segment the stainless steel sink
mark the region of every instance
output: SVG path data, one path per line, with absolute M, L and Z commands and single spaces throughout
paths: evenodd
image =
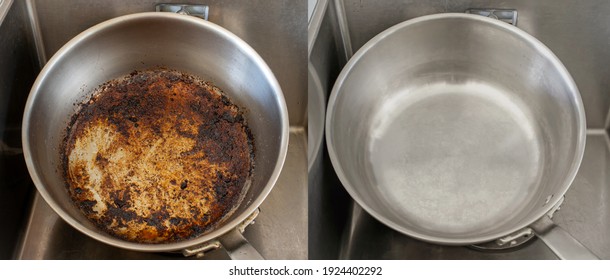
M 610 86 L 610 69 L 604 66 L 610 59 L 610 51 L 607 47 L 610 31 L 606 28 L 610 23 L 610 19 L 604 16 L 610 12 L 610 5 L 603 1 L 564 1 L 560 4 L 550 0 L 534 1 L 519 0 L 515 1 L 444 1 L 398 0 L 374 1 L 340 0 L 335 1 L 319 0 L 309 25 L 309 48 L 310 78 L 317 85 L 314 93 L 327 99 L 338 73 L 353 54 L 370 39 L 382 31 L 405 20 L 429 14 L 448 12 L 464 12 L 471 8 L 517 9 L 518 14 L 517 25 L 547 45 L 567 67 L 579 87 L 585 108 L 587 120 L 587 142 L 584 158 L 578 174 L 554 220 L 601 258 L 610 260 L 610 193 L 609 170 L 610 143 L 608 139 L 608 114 L 610 107 L 610 95 L 607 90 Z M 315 259 L 550 259 L 557 258 L 542 242 L 534 238 L 516 248 L 505 250 L 485 250 L 480 248 L 436 245 L 419 241 L 392 230 L 379 222 L 362 210 L 348 195 L 337 178 L 323 145 L 309 173 L 309 210 L 310 222 L 309 257 Z M 324 138 L 315 139 L 323 143 Z
M 30 179 L 21 152 L 21 119 L 25 102 L 30 88 L 40 69 L 53 54 L 70 39 L 86 29 L 105 20 L 130 13 L 155 11 L 155 5 L 159 3 L 181 3 L 189 1 L 113 1 L 66 0 L 52 1 L 30 0 L 20 1 L 0 0 L 0 140 L 0 196 L 0 218 L 3 222 L 3 229 L 0 235 L 0 258 L 35 259 L 183 259 L 182 254 L 168 253 L 145 253 L 123 250 L 100 243 L 79 232 L 60 219 L 36 192 Z M 306 127 L 307 94 L 306 75 L 306 38 L 307 6 L 305 2 L 209 0 L 202 4 L 209 6 L 209 20 L 231 31 L 249 44 L 263 57 L 274 73 L 284 93 L 290 119 L 290 139 L 287 158 L 278 182 L 261 207 L 256 222 L 246 228 L 245 236 L 267 259 L 306 259 L 308 234 L 307 228 Z M 204 259 L 225 259 L 229 257 L 221 248 L 205 254 Z

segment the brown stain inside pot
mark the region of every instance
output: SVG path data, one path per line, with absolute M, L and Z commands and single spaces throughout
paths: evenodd
M 142 71 L 108 82 L 101 86 L 73 117 L 62 148 L 64 172 L 71 198 L 84 214 L 100 228 L 113 235 L 125 240 L 143 243 L 163 243 L 193 238 L 209 230 L 239 203 L 243 187 L 249 179 L 253 163 L 253 149 L 252 136 L 238 107 L 230 102 L 219 89 L 192 76 L 168 69 L 152 69 Z

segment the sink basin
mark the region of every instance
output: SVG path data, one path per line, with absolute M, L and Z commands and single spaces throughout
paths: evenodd
M 463 12 L 470 8 L 488 7 L 502 9 L 517 9 L 518 15 L 517 26 L 539 39 L 551 49 L 567 67 L 580 89 L 587 117 L 587 135 L 585 153 L 580 169 L 559 211 L 555 213 L 553 220 L 601 258 L 610 260 L 610 165 L 610 143 L 608 136 L 608 114 L 610 107 L 610 96 L 606 90 L 610 85 L 606 78 L 610 75 L 610 70 L 593 61 L 599 59 L 607 62 L 610 58 L 610 50 L 604 47 L 606 42 L 597 39 L 600 33 L 610 36 L 599 21 L 610 23 L 608 20 L 581 8 L 569 12 L 570 18 L 562 17 L 576 1 L 567 1 L 566 5 L 556 6 L 550 1 L 512 1 L 508 4 L 503 1 L 452 1 L 448 3 L 437 1 L 367 1 L 346 0 L 339 1 L 320 0 L 313 13 L 309 28 L 309 51 L 310 79 L 319 81 L 318 92 L 327 98 L 339 72 L 353 54 L 370 39 L 382 31 L 400 22 L 423 15 L 446 12 Z M 309 257 L 315 259 L 339 258 L 344 259 L 555 259 L 556 257 L 548 247 L 535 237 L 514 248 L 497 250 L 458 246 L 442 246 L 416 240 L 393 230 L 379 222 L 363 210 L 346 192 L 336 176 L 324 146 L 324 137 L 318 139 L 322 147 L 309 174 L 309 212 L 310 222 Z M 597 9 L 610 11 L 610 5 L 599 0 Z M 587 54 L 583 57 L 578 49 L 588 49 Z M 587 31 L 583 35 L 584 23 Z
M 0 95 L 0 188 L 0 218 L 3 222 L 3 229 L 0 234 L 0 259 L 185 259 L 180 253 L 144 253 L 120 249 L 96 241 L 74 229 L 60 218 L 55 213 L 37 193 L 27 171 L 21 150 L 21 123 L 24 105 L 31 87 L 42 66 L 66 42 L 89 27 L 108 19 L 131 13 L 155 11 L 155 4 L 160 1 L 122 1 L 114 0 L 101 2 L 88 0 L 28 1 L 0 1 Z M 244 234 L 250 243 L 267 259 L 307 259 L 307 180 L 306 131 L 307 89 L 305 77 L 306 67 L 285 68 L 285 65 L 306 65 L 306 17 L 307 5 L 303 2 L 287 4 L 279 1 L 254 2 L 210 0 L 205 3 L 209 8 L 209 20 L 229 30 L 244 40 L 257 51 L 273 71 L 284 93 L 290 121 L 290 138 L 286 161 L 276 185 L 262 205 L 255 223 L 247 227 Z M 204 254 L 203 259 L 227 259 L 228 255 L 222 248 Z

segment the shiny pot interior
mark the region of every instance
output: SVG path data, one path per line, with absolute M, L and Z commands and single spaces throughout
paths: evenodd
M 142 13 L 115 18 L 88 29 L 70 41 L 54 55 L 41 72 L 32 89 L 25 108 L 22 133 L 24 154 L 31 177 L 46 202 L 65 220 L 74 227 L 97 240 L 119 247 L 142 251 L 174 251 L 194 246 L 219 237 L 240 224 L 260 205 L 272 188 L 279 175 L 286 155 L 288 140 L 288 117 L 285 102 L 279 85 L 268 66 L 253 49 L 240 39 L 226 30 L 212 23 L 192 17 L 167 13 Z M 167 244 L 142 244 L 124 241 L 113 237 L 97 229 L 71 202 L 66 190 L 60 169 L 60 147 L 67 126 L 79 103 L 87 99 L 97 86 L 107 81 L 127 74 L 137 69 L 144 69 L 161 66 L 195 75 L 216 85 L 237 105 L 245 109 L 245 116 L 254 138 L 255 164 L 252 174 L 252 183 L 241 204 L 232 215 L 210 232 L 193 239 Z
M 505 236 L 531 224 L 551 209 L 567 191 L 577 172 L 584 150 L 586 128 L 583 105 L 578 90 L 566 69 L 551 51 L 530 35 L 506 23 L 478 16 L 462 14 L 442 14 L 422 17 L 396 25 L 373 38 L 352 57 L 337 79 L 330 98 L 326 118 L 326 136 L 331 161 L 343 185 L 354 199 L 370 214 L 393 229 L 416 238 L 435 243 L 458 245 L 481 243 Z

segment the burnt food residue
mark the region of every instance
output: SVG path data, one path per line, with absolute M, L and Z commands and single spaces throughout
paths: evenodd
M 216 87 L 195 77 L 173 70 L 158 68 L 135 72 L 108 82 L 98 88 L 73 117 L 62 146 L 63 170 L 70 196 L 77 207 L 101 229 L 121 239 L 142 243 L 164 243 L 193 238 L 211 229 L 238 204 L 244 186 L 249 178 L 253 163 L 253 140 L 241 111 Z

